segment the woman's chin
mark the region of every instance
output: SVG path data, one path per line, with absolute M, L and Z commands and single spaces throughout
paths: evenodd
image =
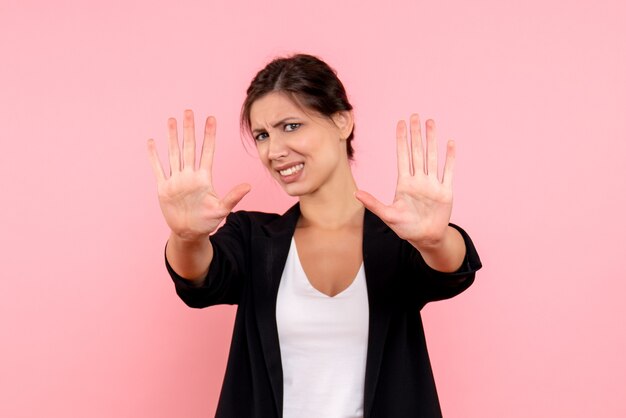
M 298 197 L 308 193 L 307 188 L 303 179 L 299 178 L 293 179 L 289 178 L 285 179 L 281 178 L 275 178 L 276 181 L 281 187 L 289 196 Z
M 310 192 L 307 187 L 306 187 L 301 183 L 286 183 L 278 182 L 286 194 L 293 197 L 300 197 L 304 195 L 309 194 Z
M 287 195 L 294 197 L 299 197 L 303 195 L 308 194 L 306 192 L 297 187 L 292 187 L 289 185 L 282 185 L 284 190 Z

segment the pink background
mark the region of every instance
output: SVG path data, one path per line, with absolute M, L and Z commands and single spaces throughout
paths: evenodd
M 153 136 L 165 156 L 166 119 L 192 107 L 200 120 L 213 113 L 218 119 L 218 148 L 215 169 L 218 191 L 247 180 L 254 189 L 238 208 L 281 212 L 292 203 L 262 170 L 252 147 L 246 153 L 238 134 L 238 112 L 251 76 L 275 55 L 301 51 L 320 55 L 338 70 L 356 109 L 356 175 L 360 186 L 388 202 L 395 187 L 394 123 L 414 111 L 437 121 L 441 139 L 455 138 L 458 148 L 453 220 L 470 231 L 485 265 L 472 288 L 454 300 L 428 305 L 423 312 L 431 357 L 446 418 L 626 417 L 625 237 L 626 233 L 626 117 L 626 9 L 622 0 L 540 1 L 517 2 L 497 0 L 459 1 L 302 1 L 119 1 L 107 2 L 0 0 L 0 158 L 2 291 L 0 297 L 0 417 L 205 417 L 213 414 L 223 374 L 234 314 L 232 306 L 192 311 L 178 299 L 163 264 L 163 250 L 168 231 L 160 213 L 145 143 Z

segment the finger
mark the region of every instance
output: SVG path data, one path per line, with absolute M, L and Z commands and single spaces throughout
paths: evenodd
M 165 174 L 160 161 L 154 140 L 153 139 L 149 139 L 147 144 L 148 148 L 149 159 L 152 167 L 153 171 L 158 183 L 164 182 L 165 178 Z
M 437 177 L 438 173 L 437 146 L 435 130 L 435 125 L 434 120 L 430 119 L 426 121 L 426 128 L 427 150 L 427 175 Z
M 183 168 L 188 167 L 195 170 L 195 131 L 194 118 L 193 111 L 188 109 L 184 112 L 183 125 Z
M 206 120 L 205 129 L 200 162 L 200 168 L 208 171 L 209 175 L 211 175 L 215 146 L 216 125 L 216 121 L 214 117 L 210 116 Z
M 411 143 L 413 175 L 424 173 L 423 145 L 422 141 L 421 132 L 420 120 L 418 114 L 413 114 L 410 119 Z
M 397 122 L 396 134 L 397 148 L 398 172 L 398 178 L 410 175 L 410 166 L 408 146 L 407 139 L 407 131 L 406 124 L 404 120 Z
M 170 167 L 170 173 L 172 173 L 180 171 L 180 153 L 177 135 L 177 128 L 176 119 L 172 118 L 168 118 L 168 147 Z
M 367 192 L 361 190 L 355 191 L 355 197 L 369 210 L 383 220 L 388 220 L 388 207 L 381 202 L 373 196 Z
M 251 185 L 244 183 L 236 186 L 228 192 L 224 198 L 222 199 L 222 203 L 225 208 L 230 212 L 241 200 L 251 189 Z
M 446 157 L 443 176 L 442 180 L 444 185 L 448 187 L 452 187 L 452 182 L 453 176 L 454 166 L 456 155 L 456 146 L 454 141 L 450 140 L 447 144 Z

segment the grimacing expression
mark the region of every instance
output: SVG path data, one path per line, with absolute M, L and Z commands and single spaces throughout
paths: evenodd
M 300 196 L 314 193 L 337 176 L 339 167 L 348 161 L 345 140 L 351 131 L 352 121 L 350 112 L 339 112 L 330 118 L 321 115 L 298 104 L 287 94 L 279 92 L 272 92 L 255 101 L 250 108 L 250 127 L 260 159 L 270 173 L 290 196 Z

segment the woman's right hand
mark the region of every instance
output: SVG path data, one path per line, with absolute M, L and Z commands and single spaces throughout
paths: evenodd
M 249 184 L 241 184 L 233 188 L 221 199 L 215 192 L 212 181 L 212 166 L 215 144 L 216 121 L 214 117 L 207 117 L 200 160 L 196 168 L 196 152 L 194 118 L 192 110 L 184 111 L 182 159 L 178 140 L 176 119 L 172 118 L 168 119 L 168 139 L 170 175 L 166 176 L 153 139 L 148 140 L 148 149 L 150 161 L 157 180 L 159 203 L 165 219 L 173 234 L 185 241 L 195 241 L 204 239 L 214 232 L 222 221 L 251 188 Z

